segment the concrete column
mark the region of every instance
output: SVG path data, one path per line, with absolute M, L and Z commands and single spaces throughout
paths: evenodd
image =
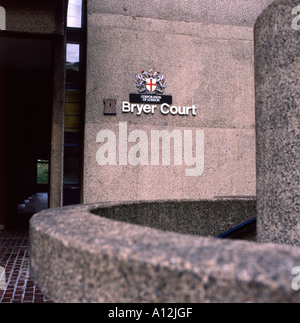
M 5 136 L 4 135 L 4 118 L 5 118 L 4 114 L 4 110 L 3 108 L 4 104 L 3 99 L 4 99 L 3 88 L 3 74 L 1 68 L 0 69 L 0 122 L 0 157 L 1 155 L 0 162 L 0 229 L 5 223 L 5 211 L 6 213 L 5 204 L 5 185 L 4 181 L 5 177 L 5 167 L 4 156 L 5 152 L 4 141 Z
M 64 118 L 65 86 L 64 82 L 65 68 L 65 37 L 61 37 L 54 42 L 54 79 L 53 102 L 52 129 L 51 152 L 50 187 L 50 207 L 53 208 L 62 206 L 63 202 L 63 169 L 64 147 Z
M 53 55 L 53 96 L 52 119 L 51 157 L 50 176 L 50 193 L 49 204 L 50 208 L 61 207 L 63 204 L 63 178 L 64 156 L 64 119 L 65 97 L 65 71 L 66 45 L 66 23 L 67 1 L 65 0 L 60 3 L 57 12 L 56 20 L 57 24 L 57 28 L 59 36 L 55 37 Z
M 300 64 L 300 30 L 296 28 L 297 20 L 296 8 L 299 4 L 299 0 L 280 0 L 273 3 L 264 11 L 258 19 L 255 26 L 255 66 L 256 100 L 257 164 L 257 205 L 258 227 L 258 240 L 262 242 L 271 242 L 295 245 L 300 245 L 299 179 L 300 161 L 299 138 L 300 96 L 299 78 Z

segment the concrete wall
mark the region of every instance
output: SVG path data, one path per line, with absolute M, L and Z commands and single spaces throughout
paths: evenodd
M 22 1 L 8 0 L 1 0 L 1 6 L 6 10 L 6 30 L 9 31 L 33 33 L 58 34 L 64 34 L 64 18 L 63 20 L 64 11 L 62 11 L 62 4 L 66 1 L 50 0 L 52 1 L 46 0 L 41 1 L 39 0 L 26 0 Z
M 298 0 L 282 0 L 274 2 L 259 18 L 255 26 L 255 40 L 256 112 L 257 136 L 257 193 L 258 239 L 263 242 L 283 243 L 300 246 L 299 171 L 300 166 L 299 159 L 300 148 L 299 144 L 300 88 L 299 76 L 300 64 L 300 36 L 297 9 L 293 15 L 291 10 L 299 5 Z
M 148 5 L 141 1 L 110 1 L 88 0 L 87 85 L 84 175 L 84 202 L 119 200 L 178 199 L 187 198 L 191 199 L 212 198 L 219 196 L 255 195 L 255 134 L 253 25 L 257 16 L 270 1 L 225 1 L 164 1 L 153 1 Z M 97 151 L 103 144 L 95 141 L 100 130 L 112 130 L 119 139 L 119 122 L 127 122 L 128 134 L 133 130 L 145 130 L 149 141 L 151 130 L 180 130 L 183 137 L 185 130 L 192 130 L 195 137 L 197 130 L 204 130 L 204 170 L 202 176 L 190 177 L 186 176 L 186 169 L 190 166 L 176 166 L 171 162 L 171 166 L 152 166 L 150 162 L 151 151 L 149 147 L 149 166 L 126 166 L 114 165 L 99 166 L 96 160 Z M 197 116 L 165 116 L 159 113 L 138 116 L 121 112 L 122 101 L 128 101 L 129 93 L 137 93 L 135 82 L 135 74 L 151 68 L 158 70 L 166 76 L 167 84 L 165 94 L 173 96 L 173 104 L 177 106 L 197 106 Z M 103 99 L 117 99 L 117 116 L 103 116 Z

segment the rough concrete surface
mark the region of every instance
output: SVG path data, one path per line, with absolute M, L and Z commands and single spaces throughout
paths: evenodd
M 257 176 L 258 237 L 261 242 L 270 242 L 285 243 L 300 246 L 300 202 L 299 198 L 300 140 L 299 122 L 300 118 L 300 84 L 299 80 L 300 60 L 300 31 L 292 29 L 292 21 L 296 16 L 292 14 L 292 9 L 299 5 L 299 1 L 293 0 L 277 1 L 266 10 L 259 18 L 255 26 L 255 49 L 256 88 Z
M 98 209 L 99 214 L 108 207 L 118 207 L 118 204 L 106 203 L 107 204 L 89 205 L 48 210 L 35 215 L 31 222 L 30 234 L 31 272 L 34 281 L 46 295 L 56 302 L 125 302 L 177 302 L 300 302 L 300 294 L 292 289 L 291 283 L 295 277 L 291 274 L 292 268 L 300 264 L 300 248 L 270 244 L 259 244 L 251 242 L 220 240 L 176 233 L 107 219 L 98 215 L 90 214 L 91 210 Z
M 87 81 L 87 89 L 85 123 L 85 153 L 84 203 L 92 203 L 102 201 L 170 199 L 210 199 L 220 195 L 245 195 L 252 196 L 256 194 L 255 169 L 255 125 L 254 90 L 253 28 L 247 24 L 219 24 L 213 20 L 208 23 L 203 17 L 201 9 L 194 11 L 195 2 L 185 3 L 178 2 L 174 8 L 190 9 L 200 17 L 187 21 L 180 16 L 175 20 L 167 12 L 170 2 L 164 3 L 165 8 L 150 16 L 148 14 L 155 5 L 139 6 L 138 1 L 134 2 L 134 7 L 143 12 L 134 14 L 130 10 L 126 11 L 126 4 L 114 2 L 109 4 L 105 2 L 89 1 L 88 6 Z M 185 177 L 185 165 L 178 167 L 172 163 L 167 167 L 139 166 L 98 166 L 95 155 L 101 144 L 96 142 L 97 133 L 104 129 L 114 131 L 118 137 L 119 122 L 127 122 L 129 130 L 142 130 L 147 132 L 148 137 L 151 130 L 193 130 L 204 130 L 204 171 L 200 177 Z M 121 113 L 122 101 L 129 101 L 129 93 L 136 93 L 135 75 L 143 70 L 151 68 L 158 70 L 166 76 L 167 84 L 165 95 L 173 95 L 173 104 L 177 106 L 197 106 L 197 116 L 162 115 L 158 110 L 153 115 Z M 117 99 L 117 116 L 103 116 L 103 99 Z M 171 156 L 173 153 L 173 145 L 171 145 Z

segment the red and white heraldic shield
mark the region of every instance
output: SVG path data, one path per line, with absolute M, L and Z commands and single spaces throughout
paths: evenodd
M 155 91 L 157 86 L 156 83 L 156 79 L 152 78 L 147 78 L 146 81 L 146 88 L 149 92 L 153 92 Z

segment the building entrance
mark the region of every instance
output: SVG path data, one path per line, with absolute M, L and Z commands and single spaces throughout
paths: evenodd
M 48 208 L 51 152 L 51 138 L 53 87 L 52 53 L 53 49 L 52 40 L 47 39 L 7 36 L 0 38 L 1 111 L 1 184 L 1 203 L 2 223 L 8 226 L 25 226 L 32 215 L 44 208 Z

